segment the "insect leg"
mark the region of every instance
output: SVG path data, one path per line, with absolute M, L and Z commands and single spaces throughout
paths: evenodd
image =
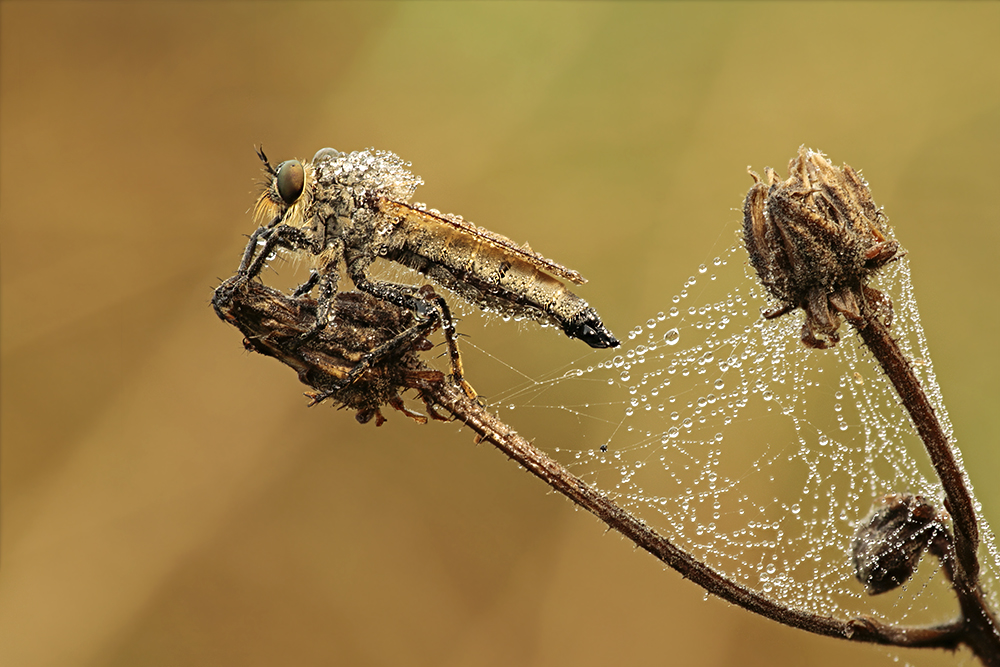
M 320 276 L 318 281 L 319 287 L 316 331 L 324 329 L 329 322 L 334 298 L 336 294 L 339 277 L 338 263 L 335 259 L 325 263 L 319 272 Z
M 278 246 L 295 250 L 312 248 L 312 244 L 306 236 L 300 229 L 282 224 L 275 227 L 270 226 L 258 228 L 251 236 L 244 254 L 243 260 L 237 273 L 243 280 L 249 280 L 257 276 L 269 260 L 271 254 Z M 254 256 L 261 237 L 265 237 L 264 244 Z
M 427 319 L 410 327 L 386 342 L 367 353 L 360 361 L 352 367 L 338 388 L 311 394 L 312 400 L 311 405 L 316 405 L 357 380 L 366 371 L 390 355 L 399 353 L 412 346 L 421 337 L 426 335 L 438 325 L 438 319 Z
M 312 339 L 327 327 L 330 322 L 339 279 L 339 268 L 340 260 L 343 255 L 342 244 L 333 244 L 325 253 L 324 259 L 320 268 L 312 273 L 309 279 L 293 293 L 295 297 L 301 297 L 311 290 L 313 286 L 319 284 L 319 293 L 317 297 L 317 319 L 312 329 L 301 335 L 296 345 L 300 345 Z
M 476 399 L 477 393 L 464 378 L 464 369 L 457 345 L 457 335 L 449 306 L 444 298 L 436 294 L 430 285 L 424 285 L 419 291 L 426 299 L 434 302 L 440 313 L 444 336 L 449 349 L 449 355 L 453 378 L 463 389 L 469 398 Z
M 237 271 L 237 275 L 247 275 L 250 264 L 253 259 L 260 237 L 264 234 L 270 231 L 270 225 L 267 227 L 258 227 L 249 238 L 249 240 L 242 257 L 240 265 Z
M 259 275 L 275 248 L 279 246 L 295 249 L 310 248 L 308 240 L 300 230 L 286 225 L 279 225 L 277 216 L 266 226 L 260 227 L 250 236 L 242 257 L 240 265 L 235 275 L 226 281 L 217 289 L 212 301 L 217 313 L 224 319 L 229 319 L 224 313 L 237 291 L 249 281 Z M 262 237 L 264 242 L 260 244 Z
M 308 280 L 297 288 L 293 293 L 293 298 L 299 298 L 310 292 L 321 279 L 321 275 L 318 271 L 314 270 L 310 274 L 310 276 Z
M 356 266 L 350 267 L 352 280 L 357 288 L 376 297 L 412 311 L 420 317 L 435 320 L 441 324 L 448 347 L 453 380 L 458 383 L 470 398 L 476 398 L 476 392 L 464 378 L 463 366 L 457 344 L 457 337 L 449 308 L 444 298 L 435 294 L 432 287 L 426 285 L 420 289 L 420 297 L 413 296 L 411 287 L 383 281 L 372 281 Z

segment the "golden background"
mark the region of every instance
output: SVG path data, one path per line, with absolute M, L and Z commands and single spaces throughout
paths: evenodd
M 270 360 L 244 353 L 238 332 L 218 320 L 208 304 L 212 289 L 238 264 L 261 171 L 253 147 L 262 143 L 273 161 L 310 157 L 319 147 L 392 149 L 426 180 L 415 198 L 500 232 L 584 273 L 591 281 L 580 290 L 619 336 L 661 310 L 695 268 L 729 243 L 749 181 L 745 166 L 784 168 L 803 142 L 863 170 L 909 256 L 935 365 L 973 482 L 993 524 L 1000 523 L 997 310 L 1000 164 L 1000 5 L 993 3 L 616 3 L 212 3 L 4 2 L 0 7 L 0 172 L 2 363 L 2 543 L 0 547 L 0 665 L 819 665 L 954 664 L 955 656 L 854 645 L 781 627 L 712 599 L 566 502 L 454 424 L 415 425 L 396 412 L 379 430 L 326 407 L 307 409 L 294 373 Z M 477 346 L 531 374 L 586 350 L 552 331 L 494 320 L 463 327 Z M 486 394 L 504 386 L 486 355 L 469 354 L 469 377 Z M 558 433 L 510 421 L 542 446 L 558 444 Z

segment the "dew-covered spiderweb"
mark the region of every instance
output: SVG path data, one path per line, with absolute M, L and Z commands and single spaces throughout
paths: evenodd
M 492 399 L 490 406 L 517 429 L 522 418 L 539 415 L 558 442 L 534 442 L 666 536 L 731 579 L 798 608 L 843 618 L 866 614 L 894 623 L 919 624 L 947 621 L 959 613 L 937 560 L 925 554 L 914 577 L 899 590 L 872 597 L 854 577 L 850 552 L 855 527 L 884 494 L 918 493 L 940 509 L 944 495 L 909 419 L 890 385 L 846 323 L 841 327 L 842 341 L 830 350 L 808 350 L 800 343 L 801 311 L 766 321 L 759 312 L 768 302 L 746 262 L 746 253 L 739 241 L 695 271 L 662 310 L 629 332 L 620 349 L 592 354 L 545 377 L 529 378 Z M 908 355 L 948 432 L 952 431 L 932 367 L 904 257 L 886 268 L 871 284 L 894 300 L 892 330 Z M 986 532 L 982 554 L 987 588 L 996 591 L 997 553 L 992 535 Z

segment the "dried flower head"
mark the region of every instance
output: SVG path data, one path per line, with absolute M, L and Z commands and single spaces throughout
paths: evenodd
M 213 304 L 219 317 L 237 327 L 245 336 L 244 343 L 247 349 L 275 358 L 297 371 L 300 381 L 317 390 L 311 397 L 317 402 L 328 396 L 341 405 L 357 410 L 356 417 L 361 424 L 375 419 L 377 426 L 386 421 L 379 408 L 389 405 L 421 423 L 427 422 L 427 417 L 406 407 L 399 393 L 408 388 L 420 390 L 427 382 L 443 382 L 443 374 L 424 365 L 416 353 L 430 349 L 431 345 L 425 338 L 418 338 L 407 347 L 389 354 L 372 365 L 351 384 L 342 386 L 351 370 L 371 352 L 414 324 L 412 313 L 364 293 L 354 292 L 338 292 L 333 303 L 334 326 L 330 326 L 309 340 L 303 341 L 302 336 L 313 329 L 317 315 L 317 301 L 308 297 L 290 297 L 257 282 L 234 277 L 224 282 L 215 292 Z M 442 419 L 434 410 L 432 402 L 420 393 L 430 417 Z
M 946 517 L 940 514 L 919 495 L 893 494 L 884 497 L 857 529 L 852 547 L 856 579 L 865 585 L 867 592 L 873 595 L 889 591 L 903 584 L 912 576 L 924 551 L 929 550 L 943 560 L 951 558 L 952 538 L 945 524 Z M 946 563 L 946 570 L 950 570 L 950 563 Z
M 751 263 L 768 292 L 781 303 L 779 307 L 764 314 L 768 318 L 776 317 L 801 307 L 806 315 L 802 339 L 808 347 L 825 348 L 836 344 L 842 316 L 860 319 L 862 308 L 883 305 L 881 294 L 865 285 L 872 273 L 902 254 L 898 244 L 891 236 L 884 215 L 874 202 L 866 182 L 849 166 L 836 167 L 821 153 L 800 147 L 798 155 L 789 162 L 789 179 L 781 181 L 773 169 L 765 168 L 765 179 L 750 171 L 755 182 L 746 196 L 744 207 L 744 239 Z

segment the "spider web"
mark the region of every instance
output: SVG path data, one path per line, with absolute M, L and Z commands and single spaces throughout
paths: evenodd
M 768 321 L 759 315 L 767 300 L 748 266 L 739 240 L 708 265 L 701 265 L 671 300 L 671 306 L 633 329 L 618 350 L 587 356 L 592 365 L 577 364 L 540 378 L 530 378 L 494 399 L 490 407 L 513 424 L 537 410 L 561 437 L 549 453 L 662 533 L 729 578 L 794 607 L 843 618 L 867 614 L 891 623 L 916 624 L 943 622 L 958 616 L 958 607 L 935 558 L 925 555 L 914 577 L 898 590 L 872 597 L 854 577 L 850 551 L 855 529 L 882 496 L 893 493 L 917 493 L 941 509 L 944 495 L 909 418 L 888 381 L 845 323 L 840 344 L 829 350 L 809 350 L 800 343 L 801 311 Z M 949 436 L 952 430 L 935 378 L 905 258 L 888 266 L 871 285 L 889 295 L 894 305 L 892 331 L 912 363 Z M 995 592 L 999 558 L 992 532 L 983 530 L 984 586 Z

